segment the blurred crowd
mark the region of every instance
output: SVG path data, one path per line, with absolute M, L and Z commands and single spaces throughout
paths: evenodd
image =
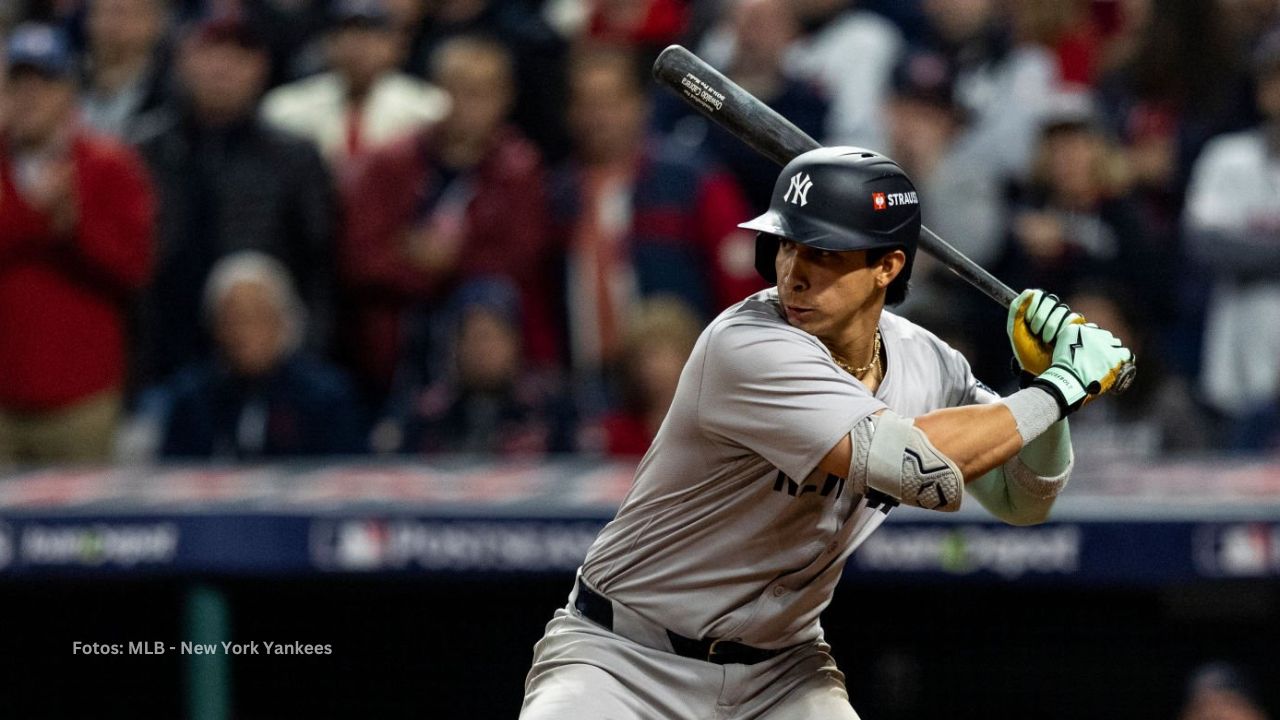
M 663 418 L 685 360 L 706 320 L 763 285 L 753 270 L 754 237 L 735 226 L 766 206 L 778 169 L 651 82 L 647 68 L 666 44 L 684 43 L 823 143 L 871 147 L 896 158 L 920 188 L 926 225 L 1014 287 L 1047 287 L 1134 347 L 1142 370 L 1133 389 L 1072 419 L 1082 456 L 1138 460 L 1201 451 L 1276 452 L 1280 447 L 1280 4 L 1263 0 L 756 0 L 4 0 L 0 23 L 0 465 L 175 458 L 255 459 L 307 455 L 466 453 L 520 458 L 562 452 L 638 457 Z M 1014 386 L 1002 310 L 921 254 L 907 301 L 897 309 L 966 352 L 980 379 L 1002 391 Z

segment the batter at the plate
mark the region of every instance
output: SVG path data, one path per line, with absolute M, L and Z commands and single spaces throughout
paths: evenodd
M 1022 368 L 1039 373 L 1027 387 L 1002 399 L 976 380 L 964 358 L 930 332 L 883 309 L 904 299 L 920 228 L 920 197 L 904 172 L 883 154 L 840 146 L 805 152 L 786 166 L 775 185 L 769 212 L 741 226 L 757 232 L 757 269 L 776 285 L 726 310 L 705 329 L 683 371 L 674 401 L 615 518 L 604 528 L 586 556 L 566 607 L 556 612 L 535 650 L 521 715 L 525 720 L 730 719 L 842 719 L 857 718 L 819 623 L 850 553 L 901 503 L 943 512 L 957 509 L 966 493 L 1007 523 L 1028 524 L 1043 521 L 1071 471 L 1072 451 L 1065 417 L 1089 399 L 1108 392 L 1131 354 L 1111 333 L 1082 321 L 1053 296 L 1032 289 L 1019 296 L 1009 311 L 1008 331 Z M 849 596 L 836 611 L 869 614 Z

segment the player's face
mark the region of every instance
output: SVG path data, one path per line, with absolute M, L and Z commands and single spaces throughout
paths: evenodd
M 851 326 L 855 317 L 876 308 L 878 302 L 883 302 L 883 292 L 877 282 L 879 274 L 883 271 L 881 264 L 868 265 L 866 250 L 839 252 L 819 250 L 782 239 L 775 261 L 780 298 L 788 323 L 820 338 L 839 341 Z

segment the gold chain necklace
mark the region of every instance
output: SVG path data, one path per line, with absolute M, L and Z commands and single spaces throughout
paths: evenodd
M 881 335 L 877 326 L 875 333 L 873 343 L 873 351 L 871 360 L 865 365 L 859 368 L 854 368 L 849 365 L 841 358 L 836 353 L 832 352 L 832 357 L 836 364 L 847 372 L 854 376 L 859 378 L 872 368 L 878 368 L 880 364 Z

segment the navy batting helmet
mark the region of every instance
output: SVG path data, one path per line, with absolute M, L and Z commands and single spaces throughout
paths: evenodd
M 757 232 L 755 269 L 768 281 L 776 283 L 775 260 L 780 237 L 821 250 L 838 251 L 902 248 L 908 259 L 897 279 L 903 298 L 913 262 L 921 226 L 921 213 L 916 189 L 903 170 L 893 161 L 882 154 L 856 147 L 827 147 L 806 152 L 791 160 L 782 171 L 775 185 L 769 211 L 739 226 Z

